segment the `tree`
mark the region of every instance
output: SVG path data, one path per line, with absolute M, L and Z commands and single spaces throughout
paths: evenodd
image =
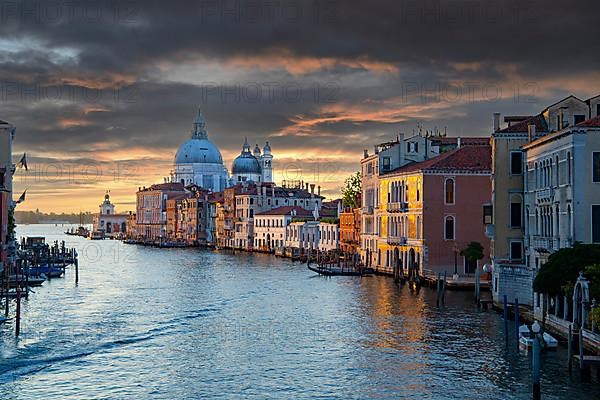
M 469 263 L 474 263 L 483 258 L 484 258 L 484 248 L 481 243 L 474 241 L 468 244 L 462 251 L 461 249 L 460 255 L 466 258 Z
M 594 266 L 600 259 L 600 245 L 594 244 L 583 244 L 578 242 L 571 248 L 563 248 L 550 255 L 547 262 L 541 267 L 534 281 L 533 287 L 536 292 L 552 295 L 572 295 L 572 289 L 576 281 L 580 271 L 584 271 L 586 275 L 592 282 L 592 291 L 594 291 L 595 279 L 600 285 L 600 273 L 596 273 L 591 269 L 586 272 L 587 267 Z
M 344 186 L 342 190 L 343 202 L 345 206 L 354 208 L 358 207 L 358 200 L 361 193 L 361 172 L 357 171 L 345 180 Z

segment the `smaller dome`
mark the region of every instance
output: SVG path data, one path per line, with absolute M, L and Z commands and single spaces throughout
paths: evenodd
M 255 156 L 260 156 L 261 152 L 260 147 L 256 144 L 253 152 Z
M 233 163 L 232 170 L 233 175 L 241 174 L 261 174 L 261 170 L 259 162 L 252 154 L 248 153 L 243 153 L 235 159 Z

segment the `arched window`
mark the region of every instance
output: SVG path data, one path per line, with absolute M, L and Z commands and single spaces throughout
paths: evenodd
M 454 179 L 450 178 L 449 178 L 445 180 L 445 204 L 454 204 L 455 202 L 455 183 Z
M 444 232 L 444 236 L 445 240 L 455 240 L 455 220 L 453 216 L 447 216 L 446 218 L 445 216 Z

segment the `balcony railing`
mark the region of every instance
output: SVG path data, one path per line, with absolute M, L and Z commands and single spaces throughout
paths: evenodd
M 373 206 L 364 206 L 366 207 L 362 207 L 362 213 L 365 215 L 372 215 L 373 213 Z
M 386 210 L 393 213 L 398 212 L 404 212 L 408 210 L 408 203 L 404 202 L 389 202 L 391 203 L 387 203 Z
M 559 245 L 559 241 L 555 238 L 550 237 L 534 236 L 532 240 L 532 248 L 539 250 L 546 250 L 550 252 L 558 250 Z
M 535 196 L 537 204 L 538 203 L 551 202 L 553 199 L 553 189 L 551 188 L 543 188 L 545 189 L 537 190 Z
M 391 245 L 406 245 L 408 241 L 407 238 L 408 237 L 400 236 L 389 236 L 387 239 L 387 243 Z

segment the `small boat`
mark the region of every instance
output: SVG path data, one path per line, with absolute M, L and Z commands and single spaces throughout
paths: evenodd
M 524 324 L 519 327 L 519 348 L 526 351 L 533 347 L 534 339 L 535 341 L 534 335 L 529 326 Z M 546 349 L 556 349 L 558 346 L 558 341 L 552 336 L 546 332 L 543 332 L 543 338 L 544 342 L 543 347 Z
M 92 240 L 102 240 L 105 238 L 104 233 L 103 231 L 94 231 L 89 234 L 88 238 Z

